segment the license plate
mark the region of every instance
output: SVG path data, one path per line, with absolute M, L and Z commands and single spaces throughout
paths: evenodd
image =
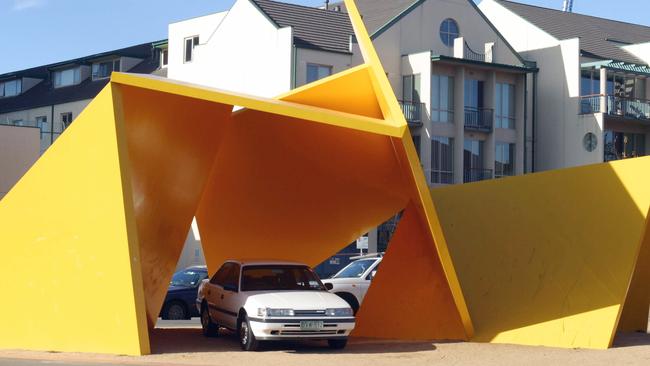
M 323 329 L 323 321 L 301 321 L 300 324 L 300 329 L 303 330 L 318 330 Z

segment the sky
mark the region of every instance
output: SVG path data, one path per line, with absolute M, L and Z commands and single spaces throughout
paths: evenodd
M 93 0 L 0 0 L 0 74 L 75 58 L 138 44 L 167 38 L 167 25 L 173 22 L 228 9 L 235 0 L 115 0 L 104 2 Z M 650 19 L 647 15 L 650 8 L 649 0 L 574 0 L 574 12 L 615 19 L 650 26 Z M 529 4 L 561 9 L 563 0 L 516 0 Z M 288 2 L 311 6 L 321 5 L 324 0 L 282 0 Z

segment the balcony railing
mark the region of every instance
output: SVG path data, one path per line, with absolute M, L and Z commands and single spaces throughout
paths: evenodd
M 468 42 L 464 42 L 464 58 L 467 59 L 475 61 L 486 62 L 491 62 L 492 57 L 491 52 L 491 48 L 488 52 L 490 53 L 479 53 L 471 49 L 467 43 Z
M 403 101 L 399 101 L 400 106 L 407 122 L 410 126 L 415 127 L 422 126 L 422 109 L 423 103 Z
M 35 121 L 9 121 L 5 120 L 5 121 L 0 120 L 0 125 L 8 126 L 25 127 L 40 127 L 39 123 Z
M 483 132 L 491 132 L 493 125 L 493 117 L 494 113 L 493 109 L 483 108 L 465 107 L 465 129 Z
M 640 120 L 650 120 L 650 100 L 622 97 L 610 95 L 604 96 L 606 103 L 605 113 L 609 115 L 624 118 Z M 580 110 L 581 114 L 601 113 L 601 101 L 604 97 L 601 95 L 590 95 L 581 97 Z
M 493 179 L 493 171 L 490 169 L 465 169 L 464 174 L 464 183 L 478 182 L 480 181 Z

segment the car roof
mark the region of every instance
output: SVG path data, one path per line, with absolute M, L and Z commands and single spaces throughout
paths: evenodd
M 240 264 L 241 266 L 258 265 L 292 265 L 305 266 L 310 267 L 305 264 L 298 262 L 284 260 L 264 259 L 233 259 L 225 262 L 234 262 Z

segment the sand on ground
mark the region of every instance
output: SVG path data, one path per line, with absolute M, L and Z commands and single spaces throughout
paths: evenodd
M 170 325 L 164 329 L 154 329 L 151 335 L 152 355 L 139 357 L 96 354 L 43 352 L 12 350 L 0 351 L 0 358 L 11 358 L 45 360 L 59 362 L 109 363 L 113 364 L 170 366 L 193 365 L 229 366 L 236 365 L 301 366 L 337 366 L 352 365 L 356 366 L 411 365 L 474 365 L 497 366 L 512 365 L 541 366 L 564 365 L 601 365 L 605 366 L 624 365 L 650 365 L 650 335 L 643 333 L 618 334 L 614 348 L 606 350 L 566 349 L 466 342 L 416 342 L 352 339 L 345 350 L 337 351 L 329 350 L 324 342 L 296 343 L 273 343 L 265 345 L 262 352 L 241 352 L 235 335 L 224 331 L 219 338 L 204 338 L 198 328 L 178 328 Z

